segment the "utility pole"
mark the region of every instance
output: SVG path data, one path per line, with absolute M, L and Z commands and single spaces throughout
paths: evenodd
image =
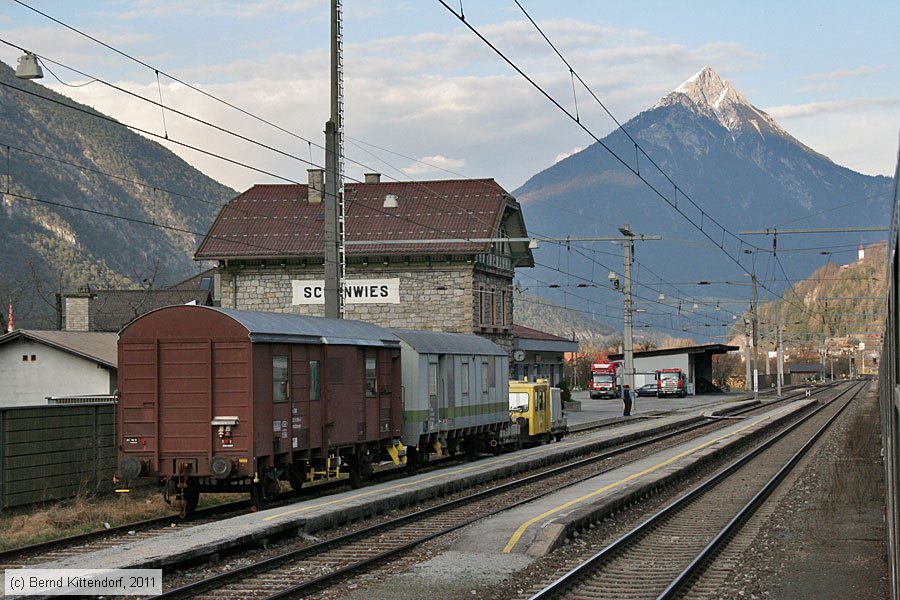
M 782 393 L 783 379 L 783 355 L 781 321 L 780 310 L 777 310 L 776 317 L 776 342 L 777 364 L 777 397 L 781 397 Z
M 343 284 L 345 271 L 344 237 L 344 211 L 342 174 L 343 170 L 342 146 L 343 136 L 342 113 L 342 33 L 341 0 L 331 0 L 331 117 L 325 126 L 325 161 L 326 165 L 325 198 L 325 245 L 324 260 L 325 282 L 325 317 L 344 318 Z
M 752 312 L 753 357 L 753 382 L 754 400 L 758 400 L 758 345 L 757 328 L 758 324 L 757 303 L 757 281 L 755 273 L 751 273 L 753 295 Z
M 577 348 L 574 353 L 573 368 L 573 389 L 578 389 L 578 380 L 577 376 L 578 372 L 578 353 Z M 573 329 L 573 340 L 577 342 L 577 337 Z M 565 374 L 562 375 L 565 377 Z
M 749 391 L 752 389 L 751 376 L 750 341 L 750 322 L 746 319 L 744 320 L 745 328 L 745 372 L 746 390 Z
M 767 384 L 771 387 L 771 372 L 770 367 L 769 346 L 771 338 L 772 332 L 771 319 L 766 323 L 767 327 L 767 330 L 765 338 L 764 355 L 765 353 L 765 363 L 767 380 Z
M 622 242 L 624 251 L 624 284 L 622 289 L 624 297 L 624 323 L 623 376 L 622 383 L 627 385 L 634 391 L 633 336 L 633 310 L 631 268 L 635 240 L 661 240 L 660 236 L 640 234 L 636 234 L 631 231 L 628 223 L 618 229 L 623 238 L 590 238 L 595 240 Z M 610 282 L 618 291 L 620 284 L 618 274 L 611 270 L 608 277 Z
M 625 374 L 624 381 L 634 395 L 633 327 L 633 315 L 631 269 L 634 239 L 629 239 L 623 243 L 624 251 L 624 273 L 625 277 L 624 286 L 624 361 Z M 633 236 L 627 223 L 620 231 L 623 235 L 629 238 Z
M 623 242 L 624 255 L 624 283 L 623 287 L 624 301 L 624 347 L 623 351 L 624 365 L 623 384 L 627 384 L 634 395 L 634 379 L 635 375 L 633 355 L 633 309 L 631 267 L 633 261 L 634 243 L 635 239 L 642 240 L 660 240 L 660 236 L 636 234 L 630 230 L 630 225 L 626 223 L 619 230 L 623 237 L 618 240 Z M 610 272 L 610 280 L 618 286 L 616 273 Z

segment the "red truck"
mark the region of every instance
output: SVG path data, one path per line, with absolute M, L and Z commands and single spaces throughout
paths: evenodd
M 618 364 L 611 362 L 591 364 L 591 376 L 589 386 L 589 391 L 591 399 L 604 398 L 615 398 L 619 397 L 620 391 L 618 369 Z
M 687 393 L 686 378 L 681 369 L 675 368 L 667 368 L 656 371 L 657 385 L 657 396 L 661 398 L 665 396 L 676 396 L 681 398 L 685 397 Z

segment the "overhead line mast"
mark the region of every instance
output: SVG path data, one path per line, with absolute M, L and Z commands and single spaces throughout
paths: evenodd
M 331 117 L 325 126 L 326 147 L 325 154 L 326 169 L 325 194 L 325 251 L 324 255 L 325 281 L 325 317 L 343 318 L 345 313 L 343 290 L 346 266 L 344 242 L 345 229 L 343 183 L 343 124 L 342 120 L 343 102 L 342 63 L 342 13 L 341 0 L 331 0 Z

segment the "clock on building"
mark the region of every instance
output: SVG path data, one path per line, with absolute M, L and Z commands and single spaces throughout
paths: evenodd
M 525 352 L 522 350 L 517 350 L 513 353 L 513 357 L 516 362 L 521 362 L 525 360 Z

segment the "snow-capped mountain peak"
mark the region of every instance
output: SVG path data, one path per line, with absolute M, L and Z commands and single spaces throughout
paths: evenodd
M 714 109 L 721 109 L 732 104 L 738 104 L 749 105 L 745 98 L 728 83 L 720 78 L 711 67 L 705 66 L 702 70 L 681 84 L 674 92 L 684 94 L 696 104 L 709 106 Z
M 760 135 L 765 130 L 793 139 L 779 124 L 766 113 L 752 105 L 746 98 L 727 81 L 722 79 L 711 67 L 706 66 L 684 82 L 673 91 L 660 100 L 654 108 L 683 104 L 719 123 L 734 134 L 751 127 Z

